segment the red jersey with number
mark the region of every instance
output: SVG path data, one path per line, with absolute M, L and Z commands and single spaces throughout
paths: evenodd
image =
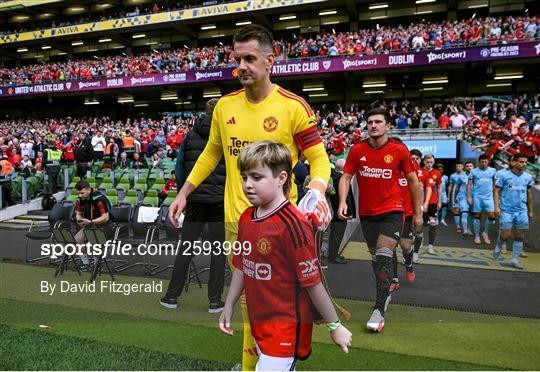
M 356 176 L 359 190 L 359 216 L 373 216 L 395 211 L 404 211 L 404 205 L 398 180 L 402 174 L 408 174 L 414 171 L 409 152 L 405 145 L 390 138 L 387 143 L 381 147 L 373 148 L 367 139 L 353 146 L 348 155 L 344 168 L 344 172 Z
M 438 200 L 438 186 L 441 184 L 442 180 L 442 175 L 440 171 L 436 169 L 433 169 L 430 171 L 424 168 L 424 173 L 427 178 L 427 186 L 432 188 L 432 193 L 429 201 L 428 204 L 437 204 Z
M 296 357 L 300 359 L 306 359 L 311 351 L 311 339 L 314 316 L 314 308 L 305 288 L 321 283 L 313 226 L 288 200 L 272 212 L 263 217 L 257 217 L 257 208 L 251 207 L 243 212 L 239 221 L 238 240 L 244 244 L 248 241 L 252 248 L 248 255 L 244 249 L 241 255 L 233 255 L 233 265 L 244 273 L 244 287 L 252 334 L 262 353 L 277 357 Z
M 410 190 L 408 186 L 408 182 L 404 174 L 402 172 L 402 176 L 398 180 L 404 202 L 404 213 L 405 217 L 414 215 L 414 208 L 411 195 Z M 420 183 L 424 183 L 424 175 L 422 170 L 414 160 L 411 160 L 414 169 L 418 179 Z

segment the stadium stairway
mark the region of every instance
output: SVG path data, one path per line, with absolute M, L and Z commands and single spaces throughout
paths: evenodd
M 35 229 L 36 228 L 48 226 L 48 211 L 35 211 L 31 213 L 33 214 L 28 214 L 17 216 L 15 218 L 0 222 L 0 228 L 6 229 L 23 230 L 27 230 L 33 221 Z

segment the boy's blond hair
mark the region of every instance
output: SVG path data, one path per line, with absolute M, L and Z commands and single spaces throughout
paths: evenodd
M 276 177 L 284 170 L 287 174 L 287 179 L 283 185 L 283 191 L 285 196 L 288 197 L 291 189 L 292 171 L 292 157 L 288 148 L 284 145 L 275 141 L 267 140 L 260 140 L 252 143 L 243 148 L 236 163 L 241 173 L 247 171 L 260 163 L 261 164 L 268 167 L 272 172 L 273 176 Z

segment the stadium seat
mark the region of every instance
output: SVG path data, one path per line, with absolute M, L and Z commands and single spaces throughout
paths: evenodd
M 105 195 L 109 201 L 113 206 L 118 204 L 118 194 L 116 189 L 109 188 L 108 190 L 107 188 Z
M 124 199 L 122 201 L 123 204 L 129 204 L 135 207 L 138 205 L 139 205 L 139 201 L 138 192 L 135 190 L 128 190 L 126 195 Z
M 96 188 L 97 184 L 96 186 L 96 181 L 95 177 L 91 176 L 89 177 L 87 177 L 86 180 L 90 185 L 92 188 Z
M 156 190 L 148 190 L 148 191 L 142 202 L 143 205 L 150 205 L 154 207 L 158 207 L 159 205 L 159 201 L 158 194 Z
M 66 199 L 68 201 L 75 203 L 78 198 L 78 191 L 74 189 L 73 189 L 69 195 Z
M 148 189 L 147 178 L 145 177 L 140 177 L 134 185 L 134 189 L 137 190 L 141 191 L 144 195 Z
M 155 190 L 159 193 L 165 185 L 165 180 L 161 179 L 156 179 L 152 185 L 149 189 L 150 190 Z
M 105 176 L 107 177 L 104 177 L 102 182 L 100 183 L 99 190 L 104 190 L 105 192 L 110 189 L 114 189 L 114 187 L 110 177 L 109 176 Z

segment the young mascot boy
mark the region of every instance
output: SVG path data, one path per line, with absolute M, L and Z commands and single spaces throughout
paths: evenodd
M 235 305 L 244 290 L 252 335 L 255 340 L 259 354 L 256 370 L 294 370 L 297 359 L 304 360 L 310 355 L 312 329 L 315 316 L 314 306 L 329 329 L 333 340 L 346 353 L 351 344 L 352 335 L 340 322 L 328 293 L 322 284 L 312 224 L 287 200 L 291 185 L 292 164 L 291 155 L 286 146 L 273 141 L 257 141 L 245 147 L 238 158 L 238 165 L 241 174 L 243 191 L 252 205 L 243 212 L 239 221 L 238 239 L 244 248 L 251 247 L 233 256 L 233 265 L 237 268 L 234 272 L 224 310 L 219 321 L 219 327 L 225 334 L 232 335 L 231 322 Z

